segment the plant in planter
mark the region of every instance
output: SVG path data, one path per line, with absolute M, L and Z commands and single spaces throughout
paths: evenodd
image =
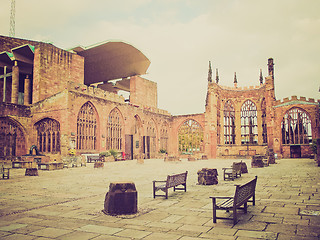
M 102 161 L 106 161 L 106 158 L 110 156 L 111 155 L 110 152 L 106 151 L 108 152 L 103 152 L 99 153 L 99 159 Z
M 119 152 L 117 150 L 111 149 L 109 151 L 110 155 L 114 157 L 114 159 L 115 161 L 118 157 L 119 159 Z

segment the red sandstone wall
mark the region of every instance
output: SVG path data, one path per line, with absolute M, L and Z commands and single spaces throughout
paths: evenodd
M 62 91 L 67 88 L 68 81 L 72 81 L 76 83 L 84 83 L 84 59 L 80 56 L 63 50 L 55 47 L 56 46 L 40 43 L 35 49 L 34 62 L 33 85 L 33 103 L 40 101 L 49 97 L 57 93 Z
M 319 108 L 317 104 L 308 104 L 305 98 L 299 99 L 306 102 L 303 104 L 298 104 L 293 102 L 298 100 L 294 95 L 290 101 L 288 98 L 284 99 L 284 102 L 277 101 L 277 105 L 275 107 L 275 119 L 274 138 L 280 143 L 279 148 L 275 152 L 281 155 L 285 158 L 290 158 L 290 146 L 282 145 L 282 140 L 281 123 L 286 112 L 295 107 L 305 110 L 309 116 L 311 121 L 312 129 L 312 138 L 315 139 L 320 137 L 319 114 Z M 311 156 L 312 152 L 311 152 L 309 144 L 301 145 L 301 153 L 302 157 L 307 157 Z M 313 100 L 309 103 L 315 103 Z M 284 106 L 283 103 L 287 103 Z
M 157 85 L 156 83 L 140 77 L 139 76 L 135 76 L 130 78 L 130 103 L 140 106 L 152 107 L 156 108 L 157 106 Z

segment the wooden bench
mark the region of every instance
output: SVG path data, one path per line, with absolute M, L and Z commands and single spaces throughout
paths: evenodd
M 100 161 L 100 157 L 98 156 L 87 156 L 87 162 L 89 163 L 93 162 L 97 162 Z
M 233 163 L 232 167 L 226 168 L 222 168 L 223 172 L 224 180 L 229 179 L 235 180 L 233 179 L 240 177 L 241 177 L 241 173 L 242 161 L 240 162 L 233 162 Z
M 5 179 L 9 179 L 9 173 L 10 169 L 8 168 L 3 167 L 5 166 L 1 166 L 0 169 L 0 175 L 2 175 L 2 178 Z
M 209 197 L 212 199 L 213 207 L 213 222 L 216 223 L 216 219 L 233 219 L 234 226 L 237 222 L 237 209 L 243 209 L 245 214 L 246 212 L 247 214 L 247 203 L 252 202 L 254 206 L 255 204 L 255 191 L 257 179 L 256 175 L 255 178 L 247 183 L 243 185 L 236 185 L 236 188 L 235 193 L 233 197 Z M 221 217 L 217 217 L 216 214 L 216 210 L 226 210 L 228 213 L 231 209 L 233 212 L 233 218 Z M 223 199 L 223 200 L 217 203 L 216 199 Z
M 184 190 L 186 193 L 186 183 L 188 170 L 184 173 L 172 175 L 168 175 L 166 181 L 153 181 L 153 196 L 155 198 L 157 196 L 164 196 L 167 200 L 168 196 L 168 189 L 173 187 L 174 191 L 177 190 Z M 160 190 L 163 191 L 165 194 L 160 195 L 160 194 L 157 195 L 156 192 Z M 182 185 L 182 187 L 177 187 L 180 185 Z M 161 183 L 160 185 L 158 184 Z

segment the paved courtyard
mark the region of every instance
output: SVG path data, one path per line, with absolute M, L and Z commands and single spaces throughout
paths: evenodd
M 89 163 L 86 167 L 76 168 L 66 168 L 62 170 L 50 171 L 39 171 L 39 176 L 24 176 L 25 169 L 11 169 L 9 180 L 0 179 L 0 239 L 80 239 L 119 239 L 199 240 L 208 239 L 233 239 L 242 240 L 265 239 L 283 240 L 292 239 L 320 239 L 320 169 L 312 159 L 287 159 L 277 160 L 277 163 L 264 168 L 251 168 L 250 160 L 244 160 L 247 164 L 249 173 L 243 175 L 234 181 L 223 181 L 222 168 L 231 166 L 233 159 L 216 159 L 195 161 L 165 162 L 161 159 L 150 159 L 141 164 L 136 161 L 112 162 L 105 163 L 104 168 L 98 169 L 93 168 L 93 163 Z M 234 184 L 242 184 L 254 178 L 258 176 L 256 195 L 256 206 L 249 205 L 247 214 L 239 214 L 239 221 L 234 227 L 232 220 L 225 220 L 217 219 L 217 223 L 212 223 L 212 205 L 210 196 L 224 196 L 233 195 L 235 189 Z M 103 213 L 105 195 L 108 191 L 110 182 L 129 181 L 134 182 L 138 193 L 138 213 L 133 215 L 110 216 Z M 168 174 L 180 173 L 188 170 L 187 192 L 180 191 L 174 192 L 170 188 L 168 200 L 157 196 L 155 200 L 152 195 L 152 180 L 165 180 Z M 219 175 L 219 181 L 217 185 L 206 186 L 197 184 L 197 171 L 203 168 L 217 168 Z

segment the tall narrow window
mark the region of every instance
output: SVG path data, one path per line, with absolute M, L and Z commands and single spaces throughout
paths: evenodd
M 2 158 L 10 160 L 13 159 L 10 157 L 20 156 L 24 154 L 26 154 L 25 145 L 25 138 L 23 133 L 21 129 L 16 122 L 6 117 L 0 117 L 0 158 Z
M 229 100 L 225 103 L 224 110 L 224 144 L 235 144 L 235 111 L 233 106 L 230 100 Z
M 220 107 L 221 105 L 220 100 L 218 97 L 217 104 L 217 144 L 220 145 L 221 139 L 220 141 L 221 135 L 221 130 L 220 115 Z
M 92 150 L 96 149 L 96 145 L 97 139 L 96 135 L 97 133 L 97 117 L 93 106 L 91 103 L 87 102 L 81 108 L 78 114 L 77 121 L 77 141 L 76 145 L 77 149 L 82 150 Z
M 147 131 L 147 136 L 151 137 L 150 138 L 150 153 L 155 153 L 156 151 L 156 129 L 155 125 L 154 120 L 150 120 L 152 121 L 148 122 Z
M 123 136 L 122 138 L 123 131 L 122 129 L 123 127 L 121 115 L 118 109 L 114 108 L 110 113 L 108 117 L 107 128 L 106 146 L 108 150 L 112 149 L 117 150 L 122 150 L 122 144 Z
M 199 123 L 191 119 L 189 119 L 184 122 L 180 127 L 178 131 L 179 149 L 180 152 L 185 153 L 203 152 L 203 130 Z
M 40 152 L 45 153 L 56 153 L 60 152 L 60 126 L 59 122 L 53 119 L 47 118 L 41 120 L 35 124 L 35 128 L 37 132 L 37 144 Z
M 258 142 L 258 135 L 257 116 L 257 111 L 256 106 L 252 101 L 248 100 L 242 105 L 241 110 L 241 144 L 257 144 Z
M 267 142 L 267 129 L 266 112 L 266 102 L 264 97 L 261 104 L 262 116 L 262 133 L 263 143 L 266 144 Z
M 160 131 L 160 150 L 167 150 L 168 142 L 168 124 L 166 123 L 164 123 Z
M 282 130 L 282 143 L 285 144 L 309 144 L 312 140 L 311 120 L 305 111 L 301 109 L 297 108 L 292 108 L 284 115 L 281 126 Z

